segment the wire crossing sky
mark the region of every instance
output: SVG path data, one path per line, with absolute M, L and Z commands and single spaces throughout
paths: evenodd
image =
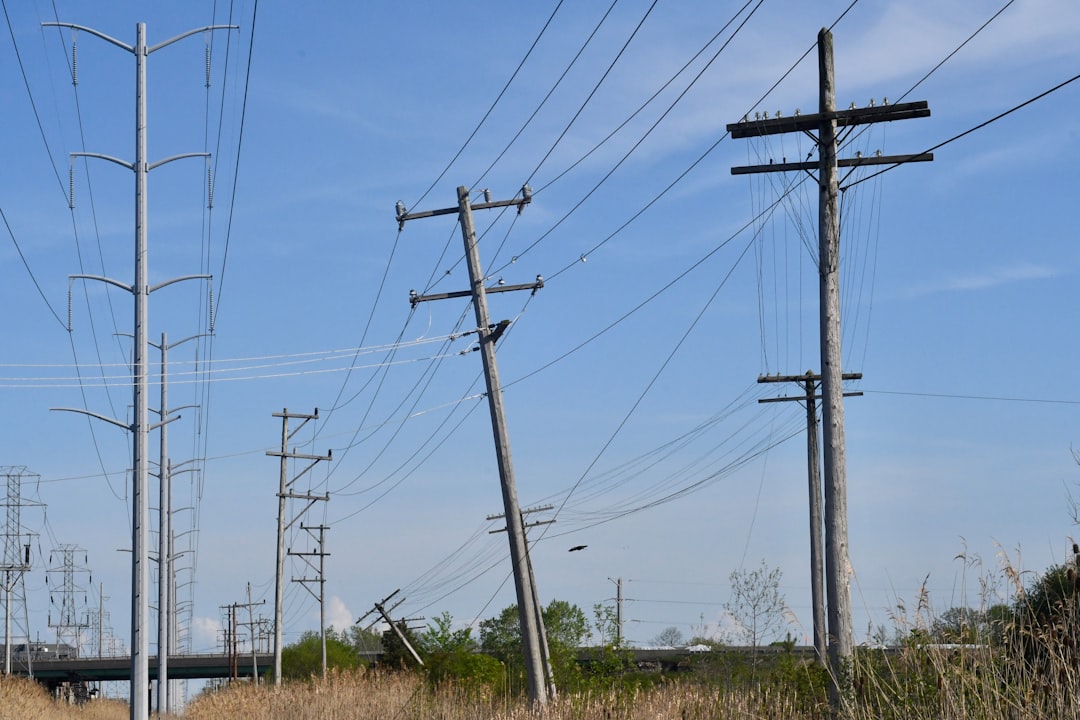
M 373 602 L 402 587 L 402 612 L 474 622 L 513 603 L 505 538 L 487 518 L 502 505 L 470 309 L 465 298 L 410 305 L 409 294 L 468 290 L 455 215 L 397 226 L 395 203 L 416 211 L 455 207 L 458 185 L 502 199 L 535 192 L 523 211 L 477 211 L 479 250 L 490 287 L 546 280 L 539 292 L 491 295 L 492 322 L 510 321 L 497 347 L 521 506 L 554 505 L 529 537 L 541 601 L 610 602 L 613 576 L 628 580 L 627 638 L 643 646 L 668 625 L 688 636 L 722 631 L 728 574 L 745 563 L 781 567 L 795 638 L 810 632 L 804 411 L 794 403 L 757 402 L 796 389 L 756 383 L 759 374 L 818 372 L 816 180 L 807 172 L 733 177 L 732 166 L 814 160 L 814 139 L 802 135 L 731 141 L 724 128 L 746 116 L 817 112 L 816 32 L 834 31 L 839 108 L 926 99 L 932 116 L 842 132 L 840 158 L 935 151 L 934 162 L 854 169 L 842 177 L 841 266 L 844 371 L 864 374 L 845 406 L 856 640 L 927 582 L 935 609 L 1008 597 L 997 554 L 1034 571 L 1065 558 L 1080 395 L 1062 385 L 1078 355 L 1074 318 L 1080 246 L 1072 217 L 1080 151 L 1079 10 L 1066 0 L 884 3 L 835 1 L 540 3 L 481 18 L 441 4 L 333 2 L 289 9 L 249 0 L 163 6 L 32 1 L 5 5 L 0 69 L 6 106 L 0 205 L 4 222 L 0 388 L 6 405 L 3 461 L 40 476 L 23 495 L 46 504 L 42 543 L 84 547 L 120 642 L 128 625 L 130 514 L 130 438 L 123 430 L 52 407 L 71 407 L 130 422 L 131 294 L 83 275 L 132 282 L 134 195 L 130 171 L 81 153 L 128 159 L 134 148 L 131 58 L 90 34 L 40 23 L 75 22 L 127 42 L 144 21 L 151 45 L 207 24 L 238 24 L 238 31 L 199 34 L 153 55 L 148 65 L 150 162 L 189 152 L 211 155 L 155 167 L 148 180 L 150 285 L 204 273 L 213 279 L 162 286 L 150 295 L 150 340 L 186 341 L 168 352 L 169 403 L 184 407 L 169 428 L 174 480 L 184 638 L 190 650 L 219 649 L 220 606 L 273 593 L 277 463 L 264 453 L 281 442 L 275 412 L 320 413 L 292 442 L 298 452 L 334 455 L 303 478 L 300 490 L 331 494 L 310 524 L 327 524 L 329 618 L 340 630 Z M 317 627 L 318 609 L 302 586 L 287 586 L 285 640 Z M 30 602 L 45 589 L 44 545 L 26 579 Z M 151 347 L 149 379 L 155 389 L 163 372 Z

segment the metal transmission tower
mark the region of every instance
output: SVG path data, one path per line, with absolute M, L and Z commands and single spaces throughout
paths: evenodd
M 2 563 L 0 567 L 3 577 L 5 626 L 4 675 L 11 675 L 12 647 L 12 595 L 17 594 L 16 601 L 21 604 L 23 637 L 28 644 L 30 635 L 25 593 L 25 573 L 30 570 L 31 553 L 28 533 L 24 533 L 22 527 L 21 510 L 29 504 L 22 500 L 21 488 L 24 477 L 38 477 L 20 465 L 0 468 L 7 481 L 4 503 L 5 513 L 5 523 L 3 533 Z M 27 652 L 26 662 L 30 662 L 31 653 Z M 28 503 L 39 507 L 41 503 Z
M 933 160 L 932 153 L 838 159 L 838 128 L 930 116 L 930 111 L 925 101 L 875 106 L 836 111 L 832 33 L 823 28 L 818 35 L 819 87 L 819 113 L 752 120 L 748 119 L 726 126 L 733 139 L 797 132 L 816 135 L 818 159 L 810 162 L 780 163 L 732 168 L 732 174 L 796 171 L 816 172 L 819 189 L 819 242 L 818 253 L 821 375 L 824 464 L 826 585 L 831 675 L 830 700 L 837 710 L 847 689 L 848 671 L 853 651 L 847 522 L 846 465 L 841 357 L 839 266 L 839 168 Z
M 492 201 L 489 193 L 485 190 L 485 202 L 471 205 L 468 188 L 462 186 L 457 189 L 458 203 L 456 207 L 408 214 L 402 202 L 397 204 L 397 220 L 401 228 L 407 220 L 450 214 L 458 214 L 463 237 L 471 288 L 467 291 L 422 295 L 410 292 L 412 305 L 425 301 L 458 297 L 471 297 L 474 308 L 484 371 L 510 547 L 530 699 L 537 706 L 545 706 L 549 695 L 545 678 L 541 634 L 537 620 L 536 596 L 529 570 L 528 550 L 518 501 L 495 353 L 495 342 L 509 323 L 490 324 L 486 294 L 516 290 L 530 290 L 534 293 L 543 286 L 542 276 L 530 284 L 486 287 L 472 217 L 472 210 L 516 206 L 519 212 L 531 201 L 531 188 L 523 186 L 521 199 Z
M 323 525 L 313 526 L 306 526 L 301 522 L 300 529 L 306 532 L 314 541 L 317 549 L 310 551 L 298 551 L 288 550 L 288 555 L 301 557 L 306 565 L 316 573 L 316 577 L 290 578 L 294 582 L 300 583 L 318 600 L 320 608 L 321 668 L 322 678 L 326 679 L 327 669 L 326 624 L 325 609 L 325 558 L 331 554 L 325 551 L 325 533 L 329 528 Z M 312 584 L 317 584 L 318 588 L 317 594 L 311 587 Z M 312 560 L 317 557 L 317 561 Z
M 318 419 L 318 409 L 312 414 L 290 413 L 286 407 L 281 413 L 273 413 L 273 417 L 282 417 L 281 451 L 266 451 L 266 455 L 280 457 L 279 493 L 275 594 L 274 641 L 274 684 L 280 686 L 282 678 L 282 642 L 283 586 L 284 562 L 286 554 L 285 539 L 285 531 L 290 527 L 317 501 L 329 501 L 329 494 L 319 495 L 291 492 L 292 485 L 319 462 L 331 460 L 333 455 L 329 450 L 326 456 L 288 452 L 288 442 L 308 421 Z M 298 499 L 307 501 L 307 505 L 290 520 L 286 522 L 286 507 L 288 499 Z M 312 461 L 291 479 L 288 479 L 288 459 L 302 459 Z M 289 419 L 302 419 L 301 424 L 290 432 L 289 427 Z
M 155 162 L 148 161 L 147 104 L 147 60 L 152 53 L 195 34 L 222 29 L 238 29 L 236 25 L 212 25 L 190 30 L 155 45 L 147 45 L 145 23 L 137 23 L 135 45 L 129 45 L 91 28 L 66 22 L 47 22 L 42 25 L 64 27 L 91 34 L 132 54 L 136 62 L 135 160 L 130 162 L 103 154 L 78 152 L 71 155 L 103 159 L 133 170 L 135 177 L 135 260 L 134 281 L 130 284 L 101 276 L 75 275 L 70 277 L 106 282 L 132 294 L 134 301 L 134 339 L 132 371 L 134 422 L 125 423 L 83 409 L 63 408 L 97 417 L 133 433 L 133 449 L 132 578 L 130 711 L 132 720 L 143 720 L 150 715 L 146 690 L 149 685 L 148 591 L 149 579 L 148 555 L 149 533 L 147 522 L 148 513 L 149 433 L 152 428 L 148 419 L 148 299 L 151 292 L 182 280 L 205 279 L 207 275 L 192 275 L 176 278 L 151 286 L 148 280 L 148 206 L 147 185 L 148 171 L 175 160 L 192 157 L 210 157 L 206 152 L 178 154 Z
M 89 582 L 90 575 L 85 550 L 77 546 L 68 544 L 53 548 L 50 554 L 50 567 L 47 571 L 46 580 L 50 587 L 50 604 L 59 608 L 55 623 L 51 610 L 48 617 L 49 627 L 56 629 L 57 644 L 66 644 L 72 647 L 76 657 L 82 657 L 83 633 L 91 628 L 90 616 L 87 607 L 87 587 L 78 582 L 77 576 L 85 574 Z M 83 565 L 76 565 L 76 556 L 79 552 L 83 554 Z M 58 565 L 54 564 L 54 554 L 59 554 L 61 558 Z M 49 582 L 49 578 L 56 578 L 59 574 L 59 587 L 56 580 Z M 77 602 L 79 593 L 83 594 L 82 603 Z

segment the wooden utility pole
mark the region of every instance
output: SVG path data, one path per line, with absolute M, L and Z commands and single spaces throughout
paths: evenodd
M 758 383 L 796 382 L 805 390 L 805 396 L 797 396 L 759 399 L 758 403 L 805 401 L 807 416 L 807 442 L 808 464 L 810 551 L 810 560 L 814 647 L 816 661 L 823 666 L 827 661 L 827 629 L 825 617 L 824 579 L 822 541 L 822 499 L 816 401 L 822 397 L 816 394 L 822 377 L 808 370 L 805 375 L 771 375 L 759 376 Z M 843 373 L 842 380 L 857 380 L 862 378 L 862 373 Z M 847 392 L 844 397 L 861 396 L 862 392 Z
M 409 641 L 407 637 L 393 620 L 390 614 L 394 609 L 404 601 L 404 597 L 388 609 L 384 605 L 401 590 L 397 589 L 381 601 L 375 603 L 373 609 L 357 620 L 357 624 L 361 623 L 367 617 L 376 612 L 381 616 L 405 647 L 414 659 L 420 666 L 424 666 L 424 662 L 418 653 Z M 401 623 L 407 622 L 402 619 Z
M 835 709 L 839 707 L 846 689 L 853 644 L 850 592 L 850 566 L 848 546 L 844 418 L 842 393 L 839 268 L 839 192 L 838 167 L 900 163 L 932 160 L 932 154 L 860 157 L 842 160 L 837 159 L 837 128 L 927 116 L 931 113 L 925 101 L 906 103 L 836 111 L 832 33 L 823 28 L 818 36 L 819 84 L 819 112 L 815 114 L 748 120 L 726 126 L 733 139 L 794 132 L 817 133 L 818 161 L 774 164 L 731 169 L 733 174 L 740 174 L 799 170 L 818 173 L 819 197 L 819 280 L 821 383 L 823 403 L 823 430 L 825 510 L 826 591 L 828 604 L 829 656 L 833 681 L 829 695 Z
M 312 414 L 290 413 L 286 407 L 281 413 L 273 413 L 273 417 L 282 417 L 281 451 L 265 451 L 268 456 L 280 457 L 279 491 L 275 593 L 274 642 L 274 685 L 280 686 L 282 679 L 282 652 L 283 648 L 282 633 L 284 559 L 286 555 L 285 532 L 311 505 L 318 501 L 329 501 L 329 494 L 315 495 L 289 492 L 291 485 L 319 462 L 331 460 L 333 454 L 329 451 L 325 456 L 288 452 L 288 442 L 309 420 L 318 420 L 318 409 Z M 286 505 L 288 499 L 300 499 L 308 501 L 306 507 L 290 521 L 286 522 Z M 289 481 L 287 463 L 289 459 L 302 459 L 312 461 Z M 295 429 L 289 432 L 289 420 L 294 418 L 303 420 Z
M 531 561 L 531 554 L 526 541 L 526 550 L 527 570 L 532 588 L 540 646 L 541 658 L 544 670 L 545 681 L 549 700 L 554 701 L 557 697 L 557 687 L 555 683 L 550 657 L 550 651 L 547 639 L 542 606 L 538 593 Z M 546 512 L 555 508 L 551 504 L 527 509 L 521 511 L 523 527 L 527 533 L 527 528 L 555 523 L 554 519 L 531 522 L 524 522 L 524 516 L 536 512 Z M 505 517 L 501 514 L 486 516 L 488 521 Z M 508 531 L 506 527 L 490 531 L 489 534 Z
M 541 276 L 532 284 L 486 288 L 473 223 L 472 210 L 514 206 L 520 210 L 531 201 L 531 189 L 525 185 L 520 199 L 493 202 L 485 190 L 485 202 L 471 205 L 468 188 L 462 186 L 457 189 L 458 207 L 407 214 L 403 204 L 398 204 L 397 218 L 400 228 L 406 220 L 457 213 L 461 227 L 471 287 L 469 291 L 423 296 L 411 292 L 410 299 L 413 305 L 423 301 L 453 297 L 472 297 L 486 382 L 486 387 L 506 518 L 530 699 L 535 706 L 545 706 L 549 698 L 545 678 L 541 634 L 537 620 L 536 595 L 528 569 L 527 546 L 518 501 L 495 353 L 495 340 L 503 331 L 490 323 L 486 297 L 489 293 L 528 289 L 535 292 L 544 285 Z
M 298 578 L 292 578 L 292 582 L 297 582 L 303 585 L 319 603 L 320 609 L 321 672 L 323 680 L 327 675 L 327 648 L 325 606 L 325 558 L 331 554 L 325 551 L 325 533 L 329 528 L 323 525 L 311 526 L 305 525 L 301 522 L 300 529 L 306 531 L 316 543 L 318 549 L 311 551 L 294 551 L 290 548 L 286 554 L 293 556 L 300 556 L 308 566 L 318 574 L 315 578 L 302 577 Z M 311 589 L 310 584 L 318 584 L 318 594 Z M 308 559 L 318 557 L 317 564 Z

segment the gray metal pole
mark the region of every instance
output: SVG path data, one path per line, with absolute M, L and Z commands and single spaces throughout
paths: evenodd
M 169 640 L 170 554 L 169 542 L 171 531 L 171 465 L 168 454 L 168 425 L 165 421 L 168 410 L 167 384 L 167 372 L 168 352 L 167 335 L 164 331 L 161 336 L 160 406 L 159 449 L 159 506 L 158 597 L 158 629 L 157 652 L 158 661 L 156 710 L 160 716 L 168 712 L 168 668 Z
M 461 186 L 458 190 L 459 215 L 467 260 L 474 310 L 480 339 L 479 343 L 482 357 L 510 546 L 510 550 L 519 614 L 530 700 L 537 706 L 546 706 L 548 697 L 538 631 L 532 583 L 526 565 L 527 550 L 517 495 L 496 360 L 494 344 L 490 339 L 489 320 L 484 280 L 473 223 L 468 188 Z
M 273 678 L 275 686 L 280 686 L 282 682 L 282 622 L 284 561 L 286 552 L 284 535 L 285 523 L 287 480 L 287 446 L 289 437 L 288 428 L 289 413 L 287 407 L 282 410 L 282 436 L 281 445 L 279 497 L 278 513 L 274 619 L 274 669 Z
M 131 658 L 130 708 L 132 720 L 143 720 L 148 717 L 149 666 L 148 662 L 149 640 L 148 634 L 149 606 L 147 593 L 149 582 L 148 553 L 149 538 L 148 515 L 148 442 L 149 438 L 147 354 L 148 338 L 148 291 L 147 224 L 148 220 L 147 175 L 146 24 L 138 23 L 135 49 L 136 65 L 136 153 L 134 167 L 136 182 L 136 230 L 135 277 L 132 289 L 135 302 L 133 364 L 135 421 L 133 427 L 133 484 Z
M 839 230 L 835 88 L 832 33 L 822 28 L 818 37 L 820 84 L 819 171 L 819 269 L 821 317 L 820 342 L 823 408 L 823 436 L 825 515 L 825 534 L 829 636 L 829 656 L 834 678 L 832 690 L 834 708 L 839 706 L 841 688 L 838 683 L 844 684 L 852 653 L 853 637 L 850 600 L 846 486 L 846 471 L 840 325 L 839 270 Z
M 170 480 L 169 491 L 169 508 L 168 549 L 167 556 L 168 560 L 169 606 L 168 614 L 169 632 L 167 643 L 167 655 L 174 655 L 178 650 L 179 624 L 178 626 L 177 611 L 178 606 L 177 599 L 175 552 L 175 539 L 172 520 L 171 499 L 171 480 L 173 475 L 172 462 L 168 460 L 168 476 Z M 175 712 L 179 707 L 177 699 L 180 694 L 180 681 L 172 679 L 169 683 L 169 703 L 172 707 L 167 707 L 167 712 Z

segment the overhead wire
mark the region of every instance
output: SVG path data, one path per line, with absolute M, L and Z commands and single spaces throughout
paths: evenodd
M 765 0 L 758 0 L 758 3 L 702 68 L 676 98 L 650 126 L 599 180 L 543 233 L 539 237 L 516 254 L 515 258 L 521 258 L 549 236 L 576 212 L 604 184 L 612 177 L 615 173 L 657 128 L 702 76 L 745 25 Z M 641 209 L 634 217 L 645 210 Z
M 663 92 L 728 29 L 731 25 L 754 0 L 748 0 L 706 43 L 675 73 L 606 136 L 569 166 L 535 191 L 542 192 L 563 177 L 605 144 L 628 124 Z M 540 169 L 555 149 L 556 141 L 529 175 L 530 180 Z M 614 66 L 614 60 L 589 95 L 590 100 L 601 83 Z M 570 127 L 569 123 L 559 137 L 560 141 Z M 575 120 L 584 108 L 583 104 L 574 116 Z M 629 39 L 620 51 L 618 59 L 629 43 Z M 645 19 L 643 17 L 635 33 Z M 650 13 L 655 3 L 648 8 Z
M 63 182 L 60 178 L 53 152 L 43 125 L 26 71 L 11 22 L 7 9 L 6 2 L 3 2 L 3 8 L 5 17 L 18 63 L 25 88 L 46 153 L 62 194 L 66 196 Z M 93 422 L 87 417 L 87 424 L 91 435 L 91 439 L 103 471 L 104 472 L 103 458 L 94 427 Z M 81 270 L 83 263 L 81 246 L 79 240 L 77 225 L 75 221 L 74 211 L 72 211 L 71 216 L 74 234 L 75 245 L 80 267 Z M 78 356 L 74 340 L 69 331 L 68 338 L 73 357 L 78 361 Z M 100 349 L 97 343 L 97 337 L 96 330 L 92 330 L 91 334 L 94 339 L 94 343 L 100 361 Z M 113 487 L 110 480 L 107 484 L 112 495 L 118 499 L 122 499 Z M 56 316 L 55 311 L 46 298 L 46 303 L 52 313 Z M 83 395 L 84 408 L 88 402 L 84 390 Z M 111 395 L 109 397 L 110 407 L 112 404 Z M 80 136 L 81 134 L 81 115 L 80 117 Z M 88 308 L 90 299 L 86 298 Z M 99 238 L 99 253 L 100 251 L 100 236 Z M 55 4 L 53 8 L 55 16 Z M 36 277 L 34 281 L 37 286 Z M 7 221 L 5 216 L 5 224 Z M 61 325 L 64 325 L 61 320 Z M 33 279 L 33 272 L 31 276 Z M 44 300 L 44 294 L 42 294 Z
M 778 200 L 741 226 L 724 240 L 645 299 L 582 342 L 543 365 L 503 385 L 504 389 L 523 381 L 547 369 L 568 357 L 605 334 L 676 285 L 696 269 L 729 244 L 739 235 L 754 224 L 761 216 L 774 211 L 786 196 L 781 196 Z M 550 277 L 555 278 L 574 264 L 570 264 Z M 804 179 L 793 185 L 789 192 L 803 183 Z M 614 235 L 607 237 L 601 244 Z
M 659 0 L 653 0 L 631 33 L 602 74 L 578 109 L 565 125 L 563 129 L 550 146 L 545 154 L 529 174 L 526 182 L 530 182 L 539 170 L 566 136 L 621 58 L 646 21 Z M 545 189 L 550 183 L 537 191 Z
M 592 41 L 619 1 L 613 0 L 608 8 L 555 82 L 511 139 L 470 187 L 477 187 L 493 168 L 499 162 L 522 135 L 557 89 Z M 648 12 L 651 12 L 651 5 Z
M 538 372 L 539 372 L 562 359 L 563 359 L 573 352 L 580 348 L 581 347 L 589 341 L 586 341 L 586 343 L 583 343 L 573 350 L 569 351 L 570 352 L 565 353 L 555 360 L 554 360 L 538 369 L 533 371 L 530 373 L 520 378 L 513 382 L 520 382 L 520 381 L 525 379 Z M 853 1 L 848 7 L 840 16 L 837 20 L 836 22 L 839 22 L 839 18 L 840 19 L 856 4 L 857 0 Z M 798 63 L 797 62 L 795 66 L 794 64 L 784 75 L 785 78 L 791 72 Z M 576 262 L 566 266 L 561 272 L 562 272 L 576 264 Z M 605 332 L 607 331 L 605 330 L 598 333 L 599 334 L 592 336 L 594 337 L 590 339 L 591 342 L 591 339 L 594 339 Z M 775 85 L 774 83 L 773 89 L 782 81 L 782 77 L 780 81 L 779 79 Z M 503 385 L 504 388 L 509 387 L 509 386 L 514 383 L 508 383 Z M 813 50 L 813 46 L 812 46 L 803 57 L 807 54 Z M 699 163 L 702 158 L 703 160 L 704 155 L 703 155 L 701 159 L 700 157 L 698 161 Z M 699 264 L 704 261 L 704 259 L 701 261 L 699 261 Z M 782 200 L 784 198 L 782 197 L 786 197 L 786 195 L 781 197 Z M 679 177 L 685 176 L 685 171 L 682 176 Z M 501 268 L 498 270 L 495 271 L 497 272 L 502 269 Z M 709 152 L 710 153 L 712 148 L 711 147 Z M 641 214 L 639 213 L 643 211 L 638 211 L 640 212 L 636 214 Z M 517 256 L 516 255 L 515 260 L 516 258 L 521 256 Z M 799 62 L 801 62 L 801 57 Z M 766 93 L 766 97 L 767 95 L 769 93 Z M 715 147 L 715 144 L 712 146 Z M 770 91 L 768 92 L 771 92 L 771 88 Z M 610 325 L 609 328 L 607 329 L 610 329 Z M 715 251 L 716 250 L 712 251 L 715 252 Z M 670 185 L 669 188 L 671 187 Z M 712 254 L 711 252 L 710 255 Z
M 483 374 L 478 373 L 463 394 L 462 399 L 456 402 L 451 410 L 405 460 L 386 476 L 359 491 L 345 493 L 344 490 L 357 482 L 371 470 L 379 458 L 387 449 L 406 421 L 417 416 L 415 412 L 416 405 L 422 396 L 422 391 L 417 397 L 407 415 L 402 419 L 393 435 L 375 455 L 363 470 L 341 488 L 334 490 L 337 496 L 363 494 L 388 482 L 397 474 L 402 472 L 436 437 L 443 429 L 467 397 L 474 397 L 478 399 L 484 395 L 472 395 Z M 465 414 L 422 459 L 406 472 L 384 492 L 380 494 L 376 500 L 381 499 L 391 490 L 398 486 L 414 473 L 462 426 L 465 421 L 477 408 L 479 404 L 474 404 Z M 513 331 L 514 323 L 510 323 L 510 327 L 504 334 L 502 343 L 506 341 Z M 358 510 L 350 513 L 347 517 L 351 517 L 372 505 L 373 501 Z M 524 312 L 532 298 L 531 294 L 518 316 Z M 429 386 L 434 376 L 434 371 L 425 384 Z
M 442 179 L 459 158 L 475 137 L 516 78 L 552 22 L 562 6 L 564 0 L 558 0 L 556 6 L 514 71 L 476 126 L 468 136 L 463 144 L 431 184 L 414 203 L 411 207 L 419 205 Z
M 627 40 L 627 43 L 629 43 L 629 40 Z M 643 20 L 642 22 L 644 22 L 644 17 Z M 648 14 L 647 12 L 646 17 Z M 760 4 L 760 3 L 761 2 L 757 3 Z M 633 36 L 632 35 L 632 37 L 633 37 Z M 620 54 L 621 54 L 621 53 L 620 52 Z M 437 180 L 436 181 L 437 183 Z M 426 192 L 426 194 L 427 194 L 427 193 Z
M 745 255 L 751 245 L 747 244 L 729 272 L 721 282 L 705 305 L 691 324 L 657 372 L 648 383 L 645 390 L 638 397 L 636 401 L 612 434 L 594 459 L 578 479 L 577 483 L 572 485 L 555 512 L 555 518 L 562 512 L 571 496 L 582 483 L 592 470 L 592 468 L 619 434 L 636 409 L 640 404 L 651 387 L 657 381 L 664 370 L 689 336 L 694 326 L 696 326 L 707 308 L 715 299 L 720 289 L 724 287 L 731 274 Z M 618 515 L 601 521 L 606 521 L 644 510 L 643 506 L 624 511 Z M 680 496 L 684 491 L 674 491 L 668 500 L 654 501 L 646 506 L 653 506 Z M 542 541 L 547 531 L 546 527 L 537 542 Z M 567 534 L 562 532 L 557 535 Z M 598 522 L 593 522 L 594 526 Z M 497 567 L 492 564 L 492 568 Z
M 589 256 L 616 236 L 643 214 L 671 190 L 719 146 L 722 141 L 729 135 L 725 132 L 701 154 L 683 171 L 662 190 L 614 231 L 556 272 L 544 275 L 547 280 L 554 279 L 571 268 L 577 266 L 581 258 Z M 816 41 L 770 86 L 753 105 L 759 105 L 816 49 Z M 515 261 L 534 248 L 551 234 L 575 210 L 571 210 L 560 218 L 557 222 L 523 250 L 513 257 Z M 853 0 L 829 27 L 834 27 L 857 4 L 858 0 Z M 734 37 L 733 34 L 708 62 L 713 62 Z M 501 272 L 507 265 L 494 269 L 495 273 Z M 680 99 L 689 90 L 689 86 L 679 95 Z M 664 113 L 670 112 L 674 103 Z M 579 207 L 583 200 L 574 207 Z M 742 25 L 734 31 L 737 33 Z M 701 75 L 700 71 L 694 81 Z M 598 185 L 593 188 L 594 192 Z
M 922 154 L 931 153 L 945 146 L 957 141 L 994 123 L 1066 87 L 1072 83 L 1080 79 L 1079 73 L 1038 94 L 968 129 L 924 150 Z M 907 163 L 899 162 L 887 166 L 883 169 L 860 179 L 847 185 L 848 188 L 877 177 Z

